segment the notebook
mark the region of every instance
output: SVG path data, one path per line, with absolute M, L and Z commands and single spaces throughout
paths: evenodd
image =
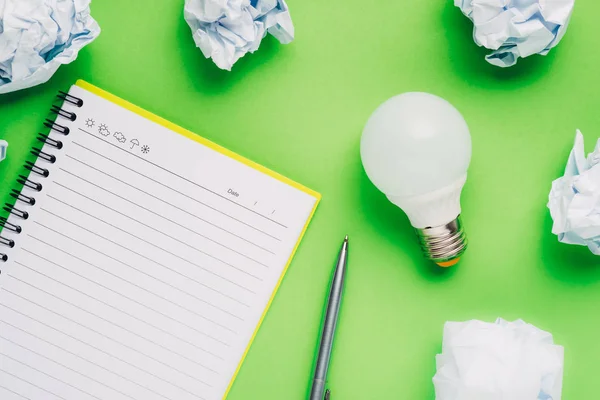
M 189 400 L 225 398 L 319 201 L 319 194 L 81 80 L 66 93 L 61 92 L 62 105 L 52 107 L 56 120 L 45 120 L 50 133 L 39 135 L 40 146 L 32 149 L 38 161 L 25 164 L 25 173 L 17 178 L 22 190 L 12 192 L 16 204 L 4 207 L 10 217 L 0 220 L 0 384 L 0 400 Z

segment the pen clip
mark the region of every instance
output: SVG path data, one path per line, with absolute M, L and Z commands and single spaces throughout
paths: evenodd
M 327 389 L 324 396 L 324 400 L 330 400 L 330 393 L 331 393 L 329 389 Z

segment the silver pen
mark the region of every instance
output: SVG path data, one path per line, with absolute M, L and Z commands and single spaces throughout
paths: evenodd
M 323 328 L 315 371 L 310 397 L 310 400 L 329 400 L 330 396 L 330 390 L 325 390 L 326 379 L 332 350 L 333 340 L 339 313 L 346 269 L 348 256 L 348 236 L 346 236 L 343 243 L 340 251 L 331 286 Z

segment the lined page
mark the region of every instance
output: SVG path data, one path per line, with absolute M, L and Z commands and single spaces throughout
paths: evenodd
M 190 400 L 223 398 L 267 305 L 318 201 L 315 195 L 297 188 L 115 104 L 75 85 L 70 93 L 84 100 L 81 108 L 66 103 L 63 108 L 78 114 L 75 123 L 60 117 L 56 121 L 71 128 L 68 137 L 52 131 L 51 137 L 64 142 L 61 151 L 46 145 L 43 150 L 58 157 L 54 164 L 38 160 L 37 165 L 50 171 L 47 179 L 31 173 L 31 179 L 44 185 L 40 193 L 27 188 L 22 192 L 37 199 L 33 207 L 18 201 L 17 206 L 31 215 L 24 221 L 12 215 L 9 221 L 22 227 L 20 235 L 4 229 L 2 236 L 15 240 L 15 247 L 7 251 L 9 258 L 0 275 L 0 399 L 63 400 Z

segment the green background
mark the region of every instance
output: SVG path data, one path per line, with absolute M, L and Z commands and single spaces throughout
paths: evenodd
M 97 40 L 82 50 L 76 62 L 61 68 L 48 84 L 0 97 L 0 137 L 10 142 L 8 159 L 0 164 L 0 200 L 4 202 L 39 130 L 57 91 L 82 78 L 323 193 L 322 202 L 242 368 L 228 399 L 306 399 L 328 283 L 341 239 L 347 232 L 352 240 L 346 290 L 329 377 L 334 399 L 434 399 L 435 354 L 441 350 L 443 323 L 448 320 L 523 319 L 553 333 L 556 341 L 565 347 L 564 399 L 584 399 L 597 392 L 600 315 L 600 260 L 583 247 L 561 245 L 551 233 L 552 222 L 545 205 L 552 180 L 561 175 L 577 129 L 583 130 L 590 151 L 600 131 L 600 54 L 597 50 L 599 4 L 591 0 L 579 0 L 564 40 L 546 57 L 534 56 L 507 70 L 491 66 L 482 59 L 487 52 L 472 43 L 472 25 L 450 1 L 345 0 L 315 1 L 289 0 L 297 40 L 286 46 L 267 36 L 258 52 L 240 59 L 231 72 L 220 71 L 197 50 L 183 17 L 183 1 L 94 0 L 91 12 L 104 30 Z M 370 113 L 387 98 L 405 91 L 427 91 L 446 98 L 462 112 L 472 131 L 473 158 L 462 200 L 464 221 L 470 238 L 470 248 L 457 268 L 443 271 L 423 260 L 407 218 L 368 181 L 359 158 L 360 132 Z

